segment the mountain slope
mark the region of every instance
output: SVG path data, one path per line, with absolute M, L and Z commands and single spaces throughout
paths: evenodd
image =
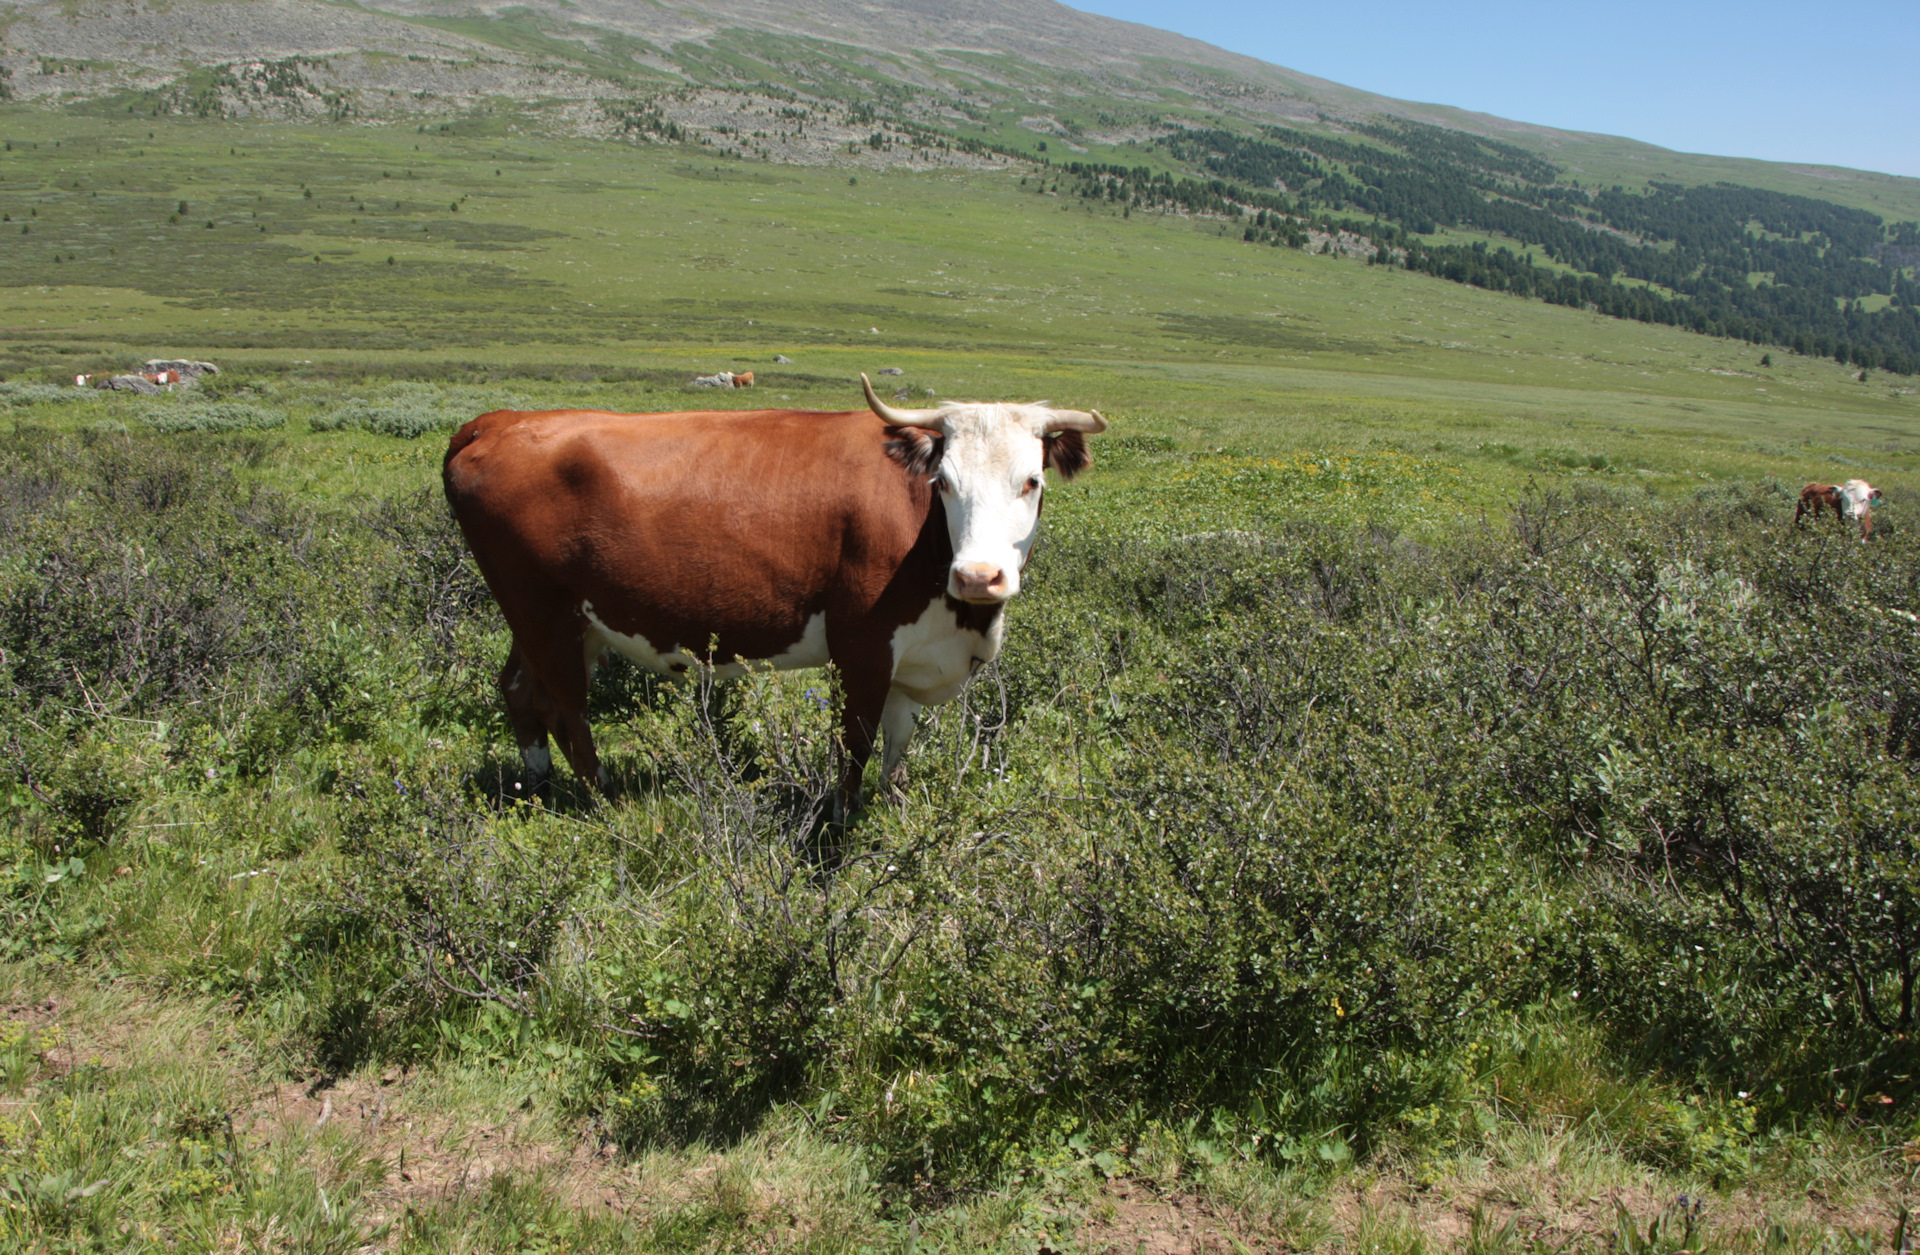
M 1914 373 L 1920 356 L 1920 180 L 1689 157 L 1610 137 L 1569 133 L 1363 93 L 1163 31 L 1083 13 L 1051 0 L 533 0 L 529 3 L 381 0 L 382 7 L 294 0 L 3 0 L 5 91 L 19 99 L 100 113 L 409 123 L 464 135 L 529 133 L 692 145 L 704 155 L 779 164 L 918 169 L 1015 165 L 1110 209 L 1206 216 L 1252 243 L 1343 253 L 1504 292 L 1826 356 L 1855 367 Z
M 774 84 L 835 96 L 916 92 L 958 97 L 977 106 L 1022 104 L 1044 116 L 1105 112 L 1121 122 L 1143 113 L 1198 112 L 1250 124 L 1344 122 L 1382 114 L 1509 140 L 1598 179 L 1639 183 L 1652 176 L 1696 183 L 1722 178 L 1910 217 L 1920 216 L 1920 180 L 1679 154 L 1633 141 L 1562 130 L 1365 92 L 1149 27 L 1081 12 L 1051 0 L 697 0 L 534 0 L 530 3 L 387 0 L 367 5 L 308 0 L 0 0 L 0 92 L 22 100 L 66 103 L 181 87 L 165 105 L 178 112 L 195 100 L 194 72 L 236 63 L 306 60 L 304 92 L 236 91 L 218 105 L 224 112 L 345 113 L 362 118 L 452 114 L 504 99 L 553 106 L 552 125 L 594 134 L 595 102 L 691 85 L 728 89 Z

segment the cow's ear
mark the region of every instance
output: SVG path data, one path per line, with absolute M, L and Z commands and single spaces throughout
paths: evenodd
M 1045 465 L 1057 471 L 1063 479 L 1070 479 L 1091 465 L 1091 455 L 1083 433 L 1077 430 L 1064 430 L 1043 437 Z
M 909 425 L 889 428 L 889 437 L 884 447 L 889 456 L 915 477 L 929 476 L 938 468 L 944 453 L 945 439 L 939 432 Z

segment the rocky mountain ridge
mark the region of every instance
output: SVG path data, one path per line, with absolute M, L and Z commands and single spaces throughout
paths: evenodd
M 444 117 L 507 101 L 536 108 L 547 124 L 577 135 L 631 131 L 635 102 L 651 103 L 663 121 L 714 138 L 767 112 L 764 103 L 785 94 L 841 103 L 867 93 L 926 123 L 1019 102 L 1033 132 L 1074 139 L 1059 111 L 1096 102 L 1113 114 L 1196 108 L 1249 121 L 1308 122 L 1384 113 L 1507 136 L 1550 136 L 1544 129 L 1364 93 L 1154 28 L 1079 12 L 1053 0 L 700 0 L 696 3 L 652 3 L 647 0 L 485 0 L 477 6 L 432 0 L 384 0 L 376 6 L 313 0 L 0 0 L 0 81 L 14 99 L 54 104 L 127 97 L 132 109 L 248 116 Z M 716 109 L 715 95 L 746 96 L 760 91 L 761 103 Z M 1140 122 L 1129 115 L 1106 129 Z

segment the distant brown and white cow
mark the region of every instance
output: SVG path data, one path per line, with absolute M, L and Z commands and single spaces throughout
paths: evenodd
M 1881 498 L 1881 491 L 1862 479 L 1853 479 L 1845 482 L 1840 488 L 1846 514 L 1860 526 L 1863 541 L 1871 536 L 1873 528 L 1871 504 Z
M 1868 539 L 1872 532 L 1871 503 L 1881 497 L 1881 491 L 1862 479 L 1853 479 L 1842 485 L 1811 483 L 1804 486 L 1797 503 L 1794 524 L 1799 528 L 1806 516 L 1811 515 L 1817 519 L 1824 510 L 1832 510 L 1836 523 L 1852 520 L 1860 527 L 1862 540 Z
M 884 770 L 898 784 L 918 710 L 952 700 L 1003 644 L 1005 601 L 1016 594 L 1037 531 L 1048 466 L 1069 478 L 1091 462 L 1084 437 L 1108 426 L 1100 415 L 1033 404 L 950 403 L 934 410 L 897 410 L 882 403 L 862 375 L 868 409 L 844 412 L 774 410 L 648 414 L 496 411 L 472 420 L 454 435 L 443 468 L 450 506 L 514 635 L 499 682 L 522 757 L 537 787 L 550 773 L 549 733 L 581 779 L 606 785 L 585 715 L 591 671 L 609 648 L 664 676 L 683 676 L 703 664 L 725 677 L 753 665 L 788 670 L 834 663 L 841 674 L 845 763 L 834 809 L 843 817 L 857 804 L 863 767 L 884 733 Z
M 1843 500 L 1838 486 L 1824 483 L 1810 483 L 1804 486 L 1797 503 L 1794 519 L 1794 527 L 1801 527 L 1805 518 L 1810 515 L 1817 520 L 1823 511 L 1831 508 L 1836 522 L 1843 520 Z
M 753 371 L 737 372 L 722 371 L 712 375 L 696 376 L 688 386 L 700 388 L 749 388 L 754 386 L 755 378 Z

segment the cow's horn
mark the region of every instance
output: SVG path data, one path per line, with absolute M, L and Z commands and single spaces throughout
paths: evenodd
M 894 409 L 881 402 L 877 396 L 867 375 L 863 371 L 860 376 L 865 396 L 871 410 L 886 423 L 891 426 L 917 426 L 937 429 L 940 425 L 937 416 L 939 411 L 923 411 Z
M 1054 410 L 1050 414 L 1044 426 L 1043 434 L 1072 430 L 1093 434 L 1098 434 L 1107 430 L 1108 422 L 1098 411 L 1086 412 L 1066 410 Z

